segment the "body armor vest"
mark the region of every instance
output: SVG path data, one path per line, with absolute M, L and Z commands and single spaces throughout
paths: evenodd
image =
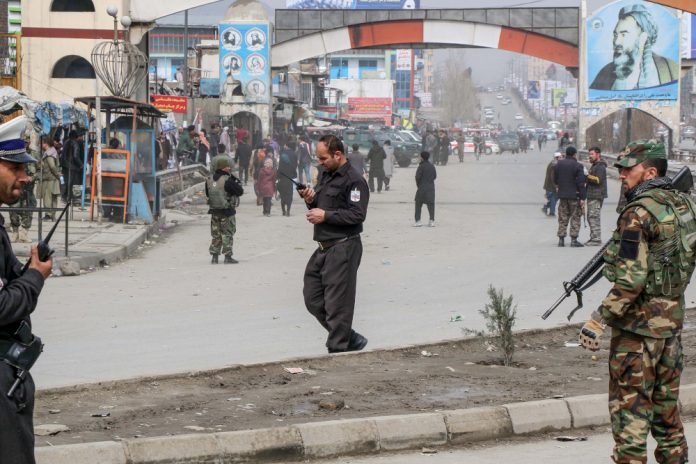
M 624 209 L 640 206 L 649 212 L 656 220 L 659 233 L 657 239 L 649 243 L 647 260 L 648 270 L 645 292 L 652 296 L 674 298 L 682 295 L 689 282 L 696 265 L 696 206 L 689 196 L 672 190 L 658 189 L 650 189 L 631 201 Z M 614 263 L 619 251 L 621 236 L 617 229 L 614 233 L 611 244 L 605 255 L 605 261 L 608 265 L 605 274 L 610 281 L 615 281 L 615 275 L 612 264 Z
M 212 176 L 207 179 L 208 195 L 208 204 L 211 209 L 218 209 L 222 210 L 226 209 L 235 208 L 239 205 L 239 197 L 232 195 L 225 191 L 224 186 L 226 182 L 230 177 L 229 175 L 222 175 L 216 180 L 218 181 L 213 180 Z

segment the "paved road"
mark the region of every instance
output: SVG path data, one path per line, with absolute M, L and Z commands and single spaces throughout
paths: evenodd
M 613 462 L 610 457 L 613 444 L 612 437 L 608 431 L 604 433 L 590 432 L 584 434 L 573 431 L 572 436 L 587 436 L 588 440 L 584 442 L 560 442 L 554 439 L 522 438 L 515 441 L 505 441 L 457 449 L 439 450 L 438 453 L 425 455 L 420 452 L 411 452 L 356 458 L 341 458 L 328 461 L 314 461 L 313 464 L 471 464 L 497 464 L 502 463 L 525 464 L 550 463 L 557 464 L 576 464 L 580 463 L 609 464 Z M 689 443 L 696 443 L 696 423 L 687 423 L 687 439 Z M 654 451 L 654 441 L 649 441 L 649 454 Z M 650 455 L 649 464 L 656 464 L 655 458 Z M 563 436 L 569 433 L 561 432 L 552 436 Z
M 303 206 L 296 203 L 291 218 L 281 216 L 277 205 L 271 218 L 264 218 L 251 195 L 245 195 L 239 210 L 235 255 L 242 263 L 232 266 L 210 266 L 207 252 L 209 224 L 208 215 L 189 217 L 170 238 L 137 258 L 79 278 L 50 278 L 34 316 L 35 330 L 46 342 L 45 352 L 33 370 L 40 388 L 270 361 L 324 354 L 324 330 L 305 312 L 301 291 L 303 269 L 314 248 L 310 226 L 303 217 Z M 461 337 L 464 329 L 483 329 L 486 324 L 478 312 L 487 301 L 486 290 L 490 283 L 513 294 L 518 305 L 518 329 L 545 327 L 566 323 L 565 316 L 575 302 L 567 302 L 545 323 L 538 316 L 560 295 L 562 279 L 570 279 L 598 248 L 556 248 L 555 221 L 542 215 L 542 182 L 550 153 L 531 152 L 525 155 L 485 155 L 477 162 L 470 154 L 462 165 L 453 156 L 447 167 L 437 167 L 437 228 L 412 228 L 415 166 L 396 170 L 392 191 L 372 196 L 363 238 L 365 250 L 359 274 L 355 327 L 370 339 L 369 348 L 385 348 Z M 613 225 L 618 184 L 612 181 L 609 200 L 603 210 L 604 239 Z M 608 287 L 605 281 L 586 293 L 587 311 L 580 313 L 578 321 L 598 303 Z M 451 316 L 462 315 L 463 322 L 450 323 Z M 580 239 L 587 239 L 590 231 L 583 228 Z M 695 299 L 691 291 L 687 303 Z

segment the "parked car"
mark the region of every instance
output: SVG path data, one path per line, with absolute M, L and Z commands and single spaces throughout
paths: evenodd
M 682 128 L 681 133 L 682 140 L 686 140 L 688 139 L 692 140 L 696 140 L 696 127 L 692 126 L 686 126 Z
M 413 141 L 422 144 L 422 137 L 416 132 L 412 130 L 400 130 L 399 132 L 402 137 L 409 141 Z
M 343 140 L 347 150 L 350 150 L 353 144 L 357 144 L 361 153 L 366 157 L 372 145 L 372 141 L 375 140 L 382 146 L 386 140 L 389 140 L 394 148 L 394 154 L 397 162 L 400 167 L 408 167 L 414 161 L 418 159 L 420 152 L 421 144 L 416 142 L 409 142 L 400 137 L 394 130 L 378 130 L 352 129 L 343 131 Z
M 516 133 L 508 132 L 503 132 L 498 135 L 497 142 L 501 154 L 506 151 L 510 151 L 512 153 L 518 153 L 520 149 L 519 142 L 519 138 Z

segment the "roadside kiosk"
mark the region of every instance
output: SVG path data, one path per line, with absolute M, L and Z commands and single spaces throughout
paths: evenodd
M 167 117 L 152 105 L 119 97 L 100 97 L 101 112 L 105 114 L 105 123 L 101 133 L 102 147 L 102 203 L 105 209 L 113 211 L 114 217 L 126 222 L 127 218 L 141 220 L 151 224 L 161 212 L 159 180 L 156 176 L 155 147 L 155 120 Z M 83 203 L 90 201 L 90 218 L 94 220 L 96 197 L 96 149 L 85 149 L 85 167 L 83 175 Z M 96 110 L 96 97 L 82 97 L 75 100 L 87 105 L 91 117 Z M 96 134 L 89 139 L 92 146 L 96 141 Z M 88 178 L 91 187 L 88 193 L 86 187 Z M 94 125 L 89 133 L 94 134 Z

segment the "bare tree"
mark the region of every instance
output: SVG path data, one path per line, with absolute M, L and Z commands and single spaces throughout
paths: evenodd
M 475 87 L 472 78 L 472 69 L 466 66 L 456 54 L 450 53 L 447 60 L 441 63 L 436 72 L 434 85 L 435 89 L 435 105 L 441 109 L 443 118 L 450 126 L 459 121 L 478 119 L 478 108 L 479 104 Z

